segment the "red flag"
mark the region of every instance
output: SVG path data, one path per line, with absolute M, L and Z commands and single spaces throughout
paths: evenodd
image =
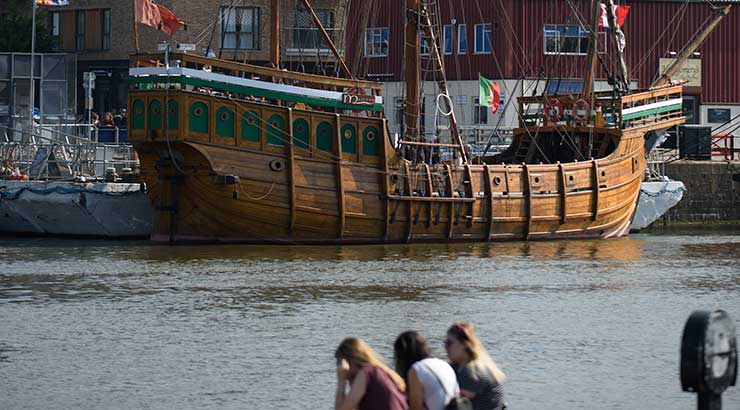
M 149 0 L 135 0 L 135 22 L 153 27 L 158 28 L 162 20 L 159 9 Z
M 623 26 L 629 12 L 631 6 L 615 6 L 614 11 L 616 22 L 619 27 Z M 606 5 L 602 3 L 601 8 L 601 16 L 599 22 L 599 27 L 608 27 L 608 23 L 606 9 Z
M 179 19 L 168 9 L 160 5 L 155 5 L 159 10 L 161 18 L 161 25 L 158 29 L 171 36 L 175 34 L 180 27 L 184 26 L 185 22 Z
M 495 82 L 491 82 L 489 93 L 489 103 L 493 113 L 495 114 L 498 110 L 500 105 L 500 90 L 499 85 Z

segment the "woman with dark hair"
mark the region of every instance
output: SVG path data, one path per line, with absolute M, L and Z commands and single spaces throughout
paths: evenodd
M 501 410 L 506 408 L 503 392 L 502 384 L 505 380 L 505 376 L 488 354 L 475 333 L 474 328 L 469 324 L 460 322 L 454 324 L 448 329 L 445 347 L 449 359 L 455 369 L 462 395 L 470 399 L 474 410 Z
M 409 406 L 409 410 L 443 410 L 450 401 L 459 395 L 459 389 L 455 373 L 449 364 L 439 359 L 431 357 L 431 353 L 425 338 L 415 331 L 407 331 L 398 336 L 394 344 L 394 353 L 396 365 L 396 370 L 406 379 Z
M 335 401 L 335 410 L 407 410 L 407 404 L 404 396 L 405 386 L 404 380 L 395 372 L 382 363 L 373 350 L 359 338 L 350 337 L 343 340 L 335 352 L 335 357 L 337 361 L 337 387 Z M 350 392 L 346 391 L 347 383 L 350 383 Z

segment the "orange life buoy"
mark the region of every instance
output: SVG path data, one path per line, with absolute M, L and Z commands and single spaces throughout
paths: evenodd
M 590 104 L 583 99 L 578 99 L 580 100 L 575 101 L 573 105 L 572 111 L 572 115 L 576 122 L 580 124 L 586 123 L 589 121 L 590 113 Z
M 546 116 L 550 122 L 556 123 L 560 121 L 563 115 L 564 110 L 562 102 L 556 98 L 552 98 L 547 101 L 545 108 L 545 112 Z

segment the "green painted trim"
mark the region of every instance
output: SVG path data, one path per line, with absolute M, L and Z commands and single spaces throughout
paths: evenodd
M 201 102 L 194 102 L 189 109 L 189 127 L 191 131 L 193 131 L 207 134 L 209 132 L 208 127 L 208 121 L 209 111 L 208 107 L 205 103 Z M 196 115 L 195 112 L 196 108 L 200 108 L 202 110 L 200 115 Z
M 352 154 L 357 154 L 357 134 L 356 130 L 354 126 L 350 124 L 345 124 L 341 129 L 342 152 Z
M 334 132 L 332 124 L 328 122 L 324 121 L 317 125 L 316 134 L 316 148 L 320 150 L 328 152 L 332 152 L 333 148 Z
M 299 118 L 294 120 L 293 125 L 293 143 L 296 147 L 300 148 L 309 149 L 309 125 L 307 121 L 303 118 Z
M 176 99 L 169 99 L 168 103 L 167 112 L 167 129 L 179 129 L 179 105 Z
M 129 84 L 155 84 L 160 83 L 181 84 L 185 84 L 197 87 L 211 88 L 220 91 L 225 91 L 265 98 L 293 102 L 300 102 L 311 105 L 336 108 L 350 110 L 364 110 L 369 111 L 382 112 L 383 108 L 382 104 L 376 104 L 371 107 L 359 105 L 345 104 L 340 101 L 321 98 L 311 97 L 241 86 L 232 84 L 203 80 L 189 77 L 177 76 L 166 77 L 164 76 L 147 76 L 145 77 L 129 77 Z
M 377 128 L 372 126 L 367 126 L 363 132 L 363 154 L 369 156 L 379 156 L 378 147 L 379 133 Z M 371 140 L 367 137 L 372 133 L 374 138 Z
M 623 116 L 622 120 L 625 121 L 645 116 L 653 115 L 671 111 L 681 110 L 683 105 L 681 104 L 675 104 L 669 106 L 661 107 L 633 113 L 629 114 Z
M 155 99 L 150 101 L 149 106 L 149 130 L 156 130 L 163 128 L 162 120 L 163 116 L 162 109 L 162 105 L 160 101 Z
M 144 102 L 140 99 L 135 99 L 132 105 L 132 129 L 141 130 L 145 130 L 146 111 Z
M 243 116 L 242 121 L 242 128 L 241 138 L 244 140 L 254 142 L 259 142 L 261 138 L 261 119 L 255 112 L 251 111 L 246 111 Z M 254 121 L 251 125 L 247 122 L 249 117 Z
M 235 129 L 234 112 L 230 109 L 226 107 L 220 107 L 216 112 L 216 135 L 220 137 L 234 138 L 235 133 Z M 222 115 L 226 112 L 226 119 L 222 119 Z
M 267 131 L 267 144 L 274 146 L 284 146 L 286 142 L 289 138 L 285 131 L 285 119 L 278 114 L 273 114 L 267 121 L 266 127 Z

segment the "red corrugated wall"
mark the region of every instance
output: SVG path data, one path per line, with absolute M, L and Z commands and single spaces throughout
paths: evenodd
M 566 0 L 438 0 L 443 24 L 457 23 L 467 25 L 469 47 L 468 54 L 445 56 L 448 80 L 476 79 L 479 73 L 490 78 L 503 78 L 536 77 L 539 69 L 544 69 L 545 78 L 583 78 L 586 56 L 544 55 L 543 26 L 547 24 L 578 24 L 578 19 Z M 648 87 L 657 74 L 659 57 L 670 57 L 669 51 L 678 52 L 693 36 L 712 13 L 707 3 L 663 2 L 645 2 L 634 0 L 622 2 L 631 6 L 631 11 L 623 28 L 627 39 L 626 58 L 633 78 L 639 81 L 641 87 Z M 702 88 L 687 88 L 687 93 L 700 96 L 700 103 L 740 103 L 740 78 L 738 66 L 740 62 L 740 11 L 736 5 L 720 25 L 699 50 L 702 61 Z M 362 47 L 347 47 L 349 61 L 359 61 L 359 74 L 388 74 L 374 78 L 385 81 L 396 81 L 402 79 L 403 55 L 404 0 L 375 0 L 367 17 L 367 27 L 390 27 L 388 57 L 366 59 L 361 56 Z M 493 54 L 477 55 L 473 53 L 474 25 L 483 22 L 493 24 Z M 348 27 L 350 41 L 356 41 L 363 34 L 359 32 L 362 2 L 353 2 Z M 591 0 L 571 0 L 583 19 L 591 15 Z M 612 66 L 609 55 L 601 55 L 606 65 Z M 603 70 L 599 72 L 598 78 L 604 78 Z

